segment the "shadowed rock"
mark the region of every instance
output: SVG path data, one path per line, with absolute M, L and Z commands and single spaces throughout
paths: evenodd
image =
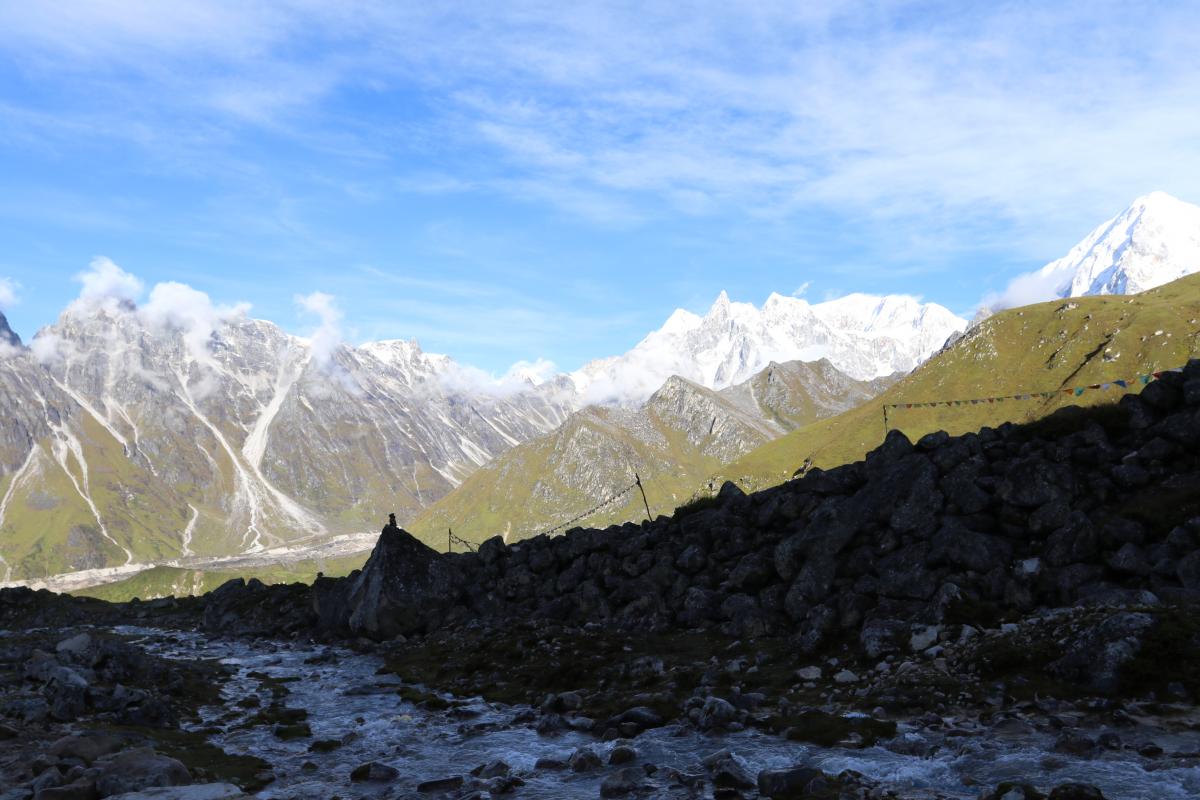
M 370 558 L 360 573 L 349 579 L 341 605 L 350 632 L 374 638 L 389 638 L 421 632 L 436 627 L 462 594 L 461 577 L 450 561 L 400 528 L 390 524 L 383 530 Z

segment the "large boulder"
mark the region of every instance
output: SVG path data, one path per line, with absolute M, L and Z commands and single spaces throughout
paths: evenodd
M 460 598 L 462 582 L 451 561 L 398 527 L 388 526 L 383 530 L 371 556 L 361 572 L 349 580 L 342 606 L 346 625 L 352 633 L 378 639 L 384 639 L 426 631 L 435 627 Z
M 144 747 L 127 750 L 106 763 L 96 781 L 96 787 L 102 796 L 106 796 L 139 791 L 155 787 L 169 787 L 189 785 L 192 781 L 188 769 L 178 760 L 158 754 L 152 748 Z
M 1120 684 L 1121 668 L 1138 656 L 1142 645 L 1142 639 L 1154 625 L 1154 618 L 1149 614 L 1138 612 L 1122 612 L 1108 617 L 1097 625 L 1091 626 L 1062 644 L 1063 656 L 1048 665 L 1048 671 L 1057 676 L 1085 686 L 1091 690 L 1107 694 L 1116 692 Z

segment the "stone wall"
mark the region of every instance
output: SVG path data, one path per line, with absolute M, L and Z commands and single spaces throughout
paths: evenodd
M 1039 423 L 999 427 L 956 437 L 937 432 L 912 443 L 896 430 L 864 461 L 809 475 L 748 497 L 728 483 L 711 505 L 645 523 L 541 537 L 506 547 L 498 537 L 484 543 L 478 553 L 440 555 L 397 529 L 383 536 L 364 570 L 344 580 L 319 580 L 312 593 L 313 611 L 327 630 L 379 638 L 418 633 L 447 625 L 520 618 L 650 629 L 671 627 L 710 628 L 735 636 L 789 635 L 806 651 L 837 635 L 870 639 L 895 621 L 936 623 L 950 618 L 1094 602 L 1140 603 L 1177 602 L 1200 597 L 1200 361 L 1194 361 L 1181 373 L 1171 373 L 1111 407 L 1064 410 Z

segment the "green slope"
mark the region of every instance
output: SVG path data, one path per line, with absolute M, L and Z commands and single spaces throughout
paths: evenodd
M 202 570 L 164 566 L 154 567 L 123 580 L 75 591 L 70 594 L 99 598 L 112 602 L 124 602 L 136 597 L 145 600 L 174 596 L 200 595 L 213 590 L 229 580 L 237 578 L 255 578 L 267 584 L 300 582 L 311 583 L 319 572 L 329 577 L 339 577 L 361 567 L 370 555 L 365 552 L 338 558 L 299 561 L 271 566 L 257 566 L 240 569 L 216 570 Z
M 706 455 L 683 435 L 651 417 L 637 434 L 619 410 L 589 409 L 574 415 L 552 434 L 514 448 L 491 465 L 479 469 L 460 487 L 421 514 L 409 527 L 415 535 L 438 549 L 446 549 L 448 527 L 466 540 L 479 542 L 498 534 L 512 542 L 538 533 L 593 507 L 633 482 L 635 469 L 643 479 L 654 513 L 668 513 L 723 462 L 718 458 Z M 596 527 L 645 515 L 641 497 L 635 489 L 597 512 L 578 519 L 575 524 Z
M 884 433 L 882 406 L 886 403 L 913 403 L 1000 396 L 1061 389 L 1130 378 L 1140 373 L 1177 367 L 1200 354 L 1200 275 L 1193 275 L 1139 295 L 1072 298 L 1004 311 L 988 319 L 883 394 L 846 413 L 812 424 L 759 448 L 721 470 L 721 477 L 736 480 L 749 487 L 760 488 L 786 480 L 809 456 L 819 468 L 855 461 L 881 443 Z M 1065 405 L 1092 405 L 1116 402 L 1122 390 L 1114 388 L 1108 391 L 1088 391 L 1081 395 L 1057 393 L 1053 398 L 946 407 L 889 410 L 890 424 L 913 439 L 940 429 L 955 434 L 1008 422 L 1035 420 Z
M 850 379 L 824 360 L 817 362 L 772 364 L 743 384 L 717 393 L 680 378 L 671 378 L 648 402 L 638 409 L 589 408 L 574 415 L 555 432 L 520 445 L 471 475 L 462 485 L 406 524 L 413 533 L 437 549 L 447 548 L 447 528 L 467 541 L 478 542 L 498 534 L 514 541 L 568 524 L 595 527 L 644 518 L 646 511 L 641 494 L 634 489 L 591 513 L 586 513 L 631 484 L 636 472 L 642 479 L 652 514 L 667 513 L 705 490 L 707 480 L 729 462 L 792 429 L 849 408 L 878 393 L 888 381 L 867 382 Z

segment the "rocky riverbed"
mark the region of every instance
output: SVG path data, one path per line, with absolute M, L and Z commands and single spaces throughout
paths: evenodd
M 0 797 L 528 797 L 1195 798 L 1200 793 L 1200 717 L 1188 702 L 1022 698 L 995 684 L 947 695 L 950 666 L 980 648 L 960 646 L 962 631 L 925 651 L 909 649 L 868 672 L 855 664 L 818 662 L 794 670 L 783 652 L 739 642 L 605 640 L 591 674 L 553 675 L 571 647 L 597 643 L 587 632 L 529 626 L 506 647 L 486 644 L 481 630 L 452 644 L 449 638 L 359 651 L 319 643 L 212 639 L 198 633 L 128 627 L 12 634 L 1 636 L 5 694 L 0 709 L 9 717 L 0 777 L 10 788 Z M 465 663 L 468 655 L 503 658 L 510 646 L 528 648 L 526 659 L 499 665 L 511 680 L 489 680 L 484 693 L 470 691 L 484 672 Z M 889 701 L 901 686 L 925 687 L 942 695 L 919 714 Z M 1022 631 L 980 630 L 964 642 L 997 642 Z M 546 691 L 539 704 L 515 702 L 521 693 Z M 676 691 L 696 678 L 687 698 L 675 705 Z

